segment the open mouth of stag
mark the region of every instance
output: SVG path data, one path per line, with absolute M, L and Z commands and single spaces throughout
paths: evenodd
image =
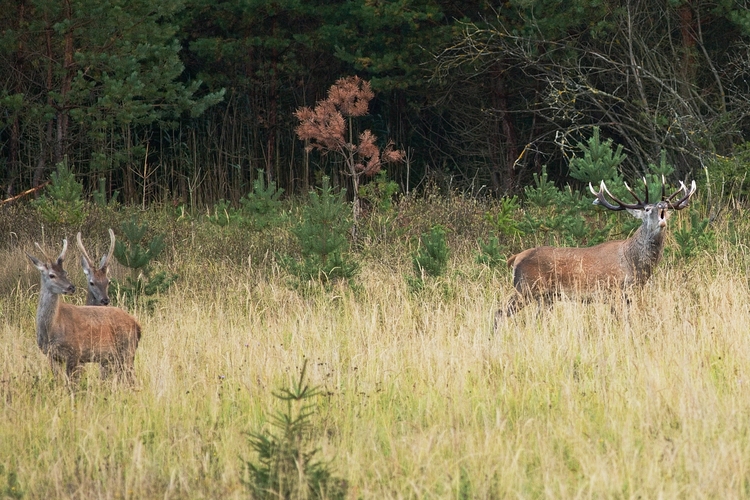
M 666 227 L 667 223 L 667 218 L 668 216 L 667 209 L 663 208 L 659 208 L 658 210 L 659 218 L 659 226 L 663 228 L 664 227 Z

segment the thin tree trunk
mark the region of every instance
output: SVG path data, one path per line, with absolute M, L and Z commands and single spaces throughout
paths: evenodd
M 693 10 L 688 2 L 679 7 L 678 11 L 683 54 L 682 53 L 681 82 L 681 88 L 680 92 L 685 99 L 690 99 L 692 93 L 692 89 L 696 76 L 696 52 L 697 38 L 696 40 L 697 31 Z
M 55 163 L 63 161 L 67 147 L 69 115 L 68 117 L 68 106 L 67 102 L 71 88 L 74 71 L 74 61 L 73 57 L 74 51 L 73 29 L 69 28 L 65 33 L 64 38 L 63 69 L 63 74 L 60 89 L 61 101 L 58 106 L 57 121 L 57 132 L 55 148 Z M 66 20 L 71 21 L 73 16 L 70 0 L 64 0 L 64 16 Z
M 497 144 L 489 145 L 497 152 L 492 157 L 492 171 L 493 189 L 500 193 L 509 193 L 515 188 L 516 180 L 514 167 L 519 155 L 516 129 L 511 117 L 505 80 L 504 69 L 498 62 L 491 75 L 493 82 L 493 104 L 499 116 L 499 129 L 497 135 Z M 502 153 L 498 151 L 501 139 L 503 144 Z

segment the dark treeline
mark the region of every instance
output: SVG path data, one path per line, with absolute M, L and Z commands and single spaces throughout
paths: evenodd
M 545 164 L 555 179 L 564 180 L 576 143 L 591 135 L 593 126 L 625 148 L 627 174 L 638 175 L 663 156 L 680 176 L 693 175 L 740 150 L 750 134 L 750 10 L 743 0 L 620 0 L 513 0 L 499 3 L 419 0 L 278 1 L 147 0 L 0 0 L 0 186 L 7 197 L 44 182 L 64 157 L 90 191 L 103 180 L 107 192 L 120 191 L 127 202 L 184 201 L 196 207 L 244 195 L 260 169 L 288 193 L 302 193 L 327 173 L 344 185 L 336 158 L 305 152 L 305 144 L 296 137 L 294 111 L 326 97 L 327 90 L 340 77 L 356 75 L 370 81 L 376 94 L 369 115 L 353 126 L 371 129 L 384 144 L 388 139 L 407 152 L 406 161 L 389 167 L 388 175 L 407 191 L 430 181 L 475 193 L 517 193 Z

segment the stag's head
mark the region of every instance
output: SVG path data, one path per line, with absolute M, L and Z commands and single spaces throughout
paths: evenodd
M 42 284 L 42 289 L 47 290 L 53 294 L 60 294 L 71 295 L 75 293 L 75 287 L 69 280 L 66 272 L 63 268 L 63 263 L 68 246 L 67 239 L 63 239 L 63 248 L 57 259 L 53 260 L 49 258 L 40 246 L 36 242 L 35 245 L 44 257 L 45 261 L 43 262 L 31 255 L 27 253 L 28 257 L 41 274 Z
M 661 200 L 654 203 L 649 202 L 649 193 L 647 180 L 643 178 L 645 190 L 645 199 L 641 200 L 631 188 L 625 183 L 627 189 L 636 201 L 636 203 L 624 203 L 610 193 L 603 180 L 601 183 L 599 192 L 595 191 L 590 183 L 590 189 L 595 198 L 593 203 L 615 211 L 625 210 L 635 217 L 642 220 L 642 230 L 651 235 L 659 235 L 665 229 L 672 210 L 680 210 L 686 208 L 696 190 L 696 184 L 693 180 L 689 189 L 681 180 L 679 189 L 670 195 L 666 195 L 665 180 L 662 176 Z M 683 196 L 679 200 L 674 201 L 682 192 Z M 604 194 L 605 193 L 614 203 L 608 201 Z
M 113 254 L 115 246 L 115 236 L 113 231 L 110 227 L 109 231 L 110 239 L 110 246 L 108 251 L 102 258 L 98 267 L 88 254 L 82 242 L 80 231 L 77 235 L 77 245 L 81 253 L 81 264 L 88 283 L 89 298 L 86 304 L 93 305 L 108 305 L 110 301 L 108 291 L 110 280 L 108 276 L 108 264 Z

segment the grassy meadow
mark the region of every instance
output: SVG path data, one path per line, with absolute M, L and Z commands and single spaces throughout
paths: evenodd
M 735 235 L 746 234 L 745 211 L 738 209 L 717 222 L 717 248 L 683 259 L 668 255 L 626 312 L 606 302 L 560 301 L 551 311 L 528 307 L 492 334 L 493 313 L 511 294 L 510 272 L 475 263 L 476 237 L 484 235 L 483 206 L 454 200 L 453 204 L 413 207 L 403 223 L 409 232 L 365 243 L 355 285 L 293 287 L 273 256 L 291 244 L 288 236 L 278 232 L 251 235 L 158 212 L 146 214 L 169 238 L 163 266 L 180 275 L 176 284 L 149 310 L 134 308 L 145 332 L 136 355 L 136 385 L 130 389 L 101 380 L 92 364 L 73 390 L 54 380 L 47 360 L 36 345 L 35 322 L 39 277 L 24 255 L 43 237 L 47 247 L 58 252 L 63 235 L 73 242 L 76 229 L 44 230 L 32 219 L 6 215 L 4 225 L 17 224 L 0 249 L 0 498 L 248 498 L 243 463 L 256 459 L 246 433 L 269 430 L 269 417 L 284 406 L 273 394 L 293 383 L 307 359 L 307 381 L 321 390 L 314 412 L 312 440 L 334 475 L 346 481 L 348 499 L 641 498 L 750 498 L 750 293 L 748 289 L 749 250 Z M 411 273 L 411 237 L 428 224 L 428 216 L 448 227 L 452 253 L 447 274 L 414 294 L 403 277 Z M 109 214 L 84 227 L 89 253 L 100 255 L 107 243 L 106 229 L 117 216 Z M 76 248 L 70 248 L 66 267 L 80 290 L 68 302 L 83 303 L 86 289 Z M 670 220 L 672 230 L 686 221 L 682 213 Z M 730 238 L 727 220 L 740 224 Z M 122 275 L 124 268 L 114 265 L 112 275 Z

